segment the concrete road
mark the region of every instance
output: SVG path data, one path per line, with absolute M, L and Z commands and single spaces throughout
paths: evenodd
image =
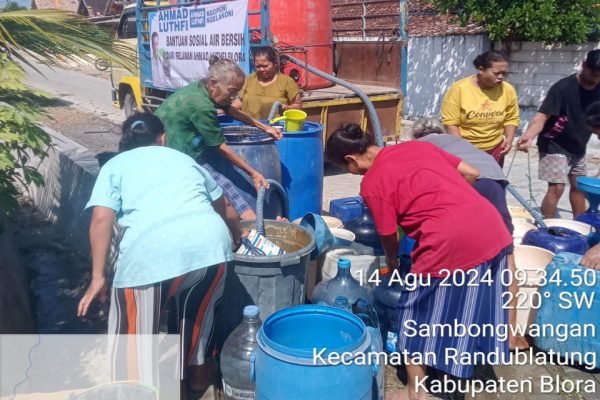
M 71 66 L 69 70 L 60 68 L 52 70 L 46 67 L 40 66 L 44 77 L 27 67 L 28 82 L 33 86 L 50 93 L 62 100 L 68 102 L 82 114 L 95 115 L 93 125 L 97 126 L 100 118 L 118 125 L 124 120 L 124 112 L 113 107 L 110 92 L 110 81 L 108 73 L 100 73 L 91 66 Z M 537 149 L 533 148 L 529 159 L 525 153 L 517 153 L 509 177 L 511 182 L 526 199 L 530 199 L 530 191 L 539 206 L 546 191 L 546 183 L 537 179 Z M 361 177 L 342 173 L 334 168 L 327 168 L 324 181 L 323 209 L 328 210 L 331 199 L 358 195 Z M 66 132 L 69 136 L 94 152 L 112 150 L 118 140 L 118 127 L 112 129 L 108 138 L 88 134 L 83 138 Z M 593 136 L 588 151 L 588 174 L 595 176 L 600 166 L 600 141 Z M 559 212 L 562 218 L 572 218 L 567 189 L 559 204 Z M 511 194 L 506 197 L 510 206 L 522 208 Z M 509 167 L 513 158 L 513 153 L 506 157 L 505 173 L 509 173 Z M 97 144 L 98 140 L 106 146 L 100 148 Z M 58 131 L 62 131 L 61 127 L 55 126 Z M 523 215 L 529 215 L 522 209 Z M 68 130 L 74 130 L 71 125 Z M 409 138 L 403 134 L 403 139 Z M 93 121 L 89 120 L 87 126 Z M 531 186 L 529 181 L 531 176 Z
M 68 69 L 58 68 L 51 68 L 41 65 L 36 66 L 43 74 L 43 76 L 28 66 L 24 67 L 28 75 L 27 81 L 30 85 L 53 95 L 58 99 L 66 102 L 71 106 L 85 113 L 96 115 L 116 124 L 122 123 L 124 119 L 124 112 L 112 106 L 110 77 L 108 73 L 99 73 L 99 71 L 92 76 L 93 66 L 74 66 Z

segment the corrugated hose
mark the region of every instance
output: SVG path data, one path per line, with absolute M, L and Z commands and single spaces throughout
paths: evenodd
M 282 57 L 286 58 L 293 63 L 298 65 L 301 67 L 306 69 L 314 74 L 346 88 L 358 95 L 365 105 L 369 114 L 370 121 L 373 127 L 374 132 L 376 136 L 377 143 L 379 147 L 383 147 L 384 145 L 381 125 L 374 106 L 367 94 L 355 85 L 352 84 L 308 65 L 296 58 L 283 53 Z
M 258 191 L 256 204 L 256 229 L 259 234 L 265 235 L 264 224 L 264 200 L 266 193 L 267 189 L 263 186 L 261 186 Z M 288 199 L 284 189 L 277 181 L 270 179 L 266 179 L 270 186 L 269 190 L 275 189 L 281 197 L 282 201 L 282 212 L 284 218 L 290 219 L 289 210 Z

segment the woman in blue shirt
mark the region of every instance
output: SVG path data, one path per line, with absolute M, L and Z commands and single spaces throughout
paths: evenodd
M 240 231 L 237 216 L 227 205 L 221 189 L 209 174 L 190 157 L 176 150 L 164 147 L 165 139 L 164 127 L 158 118 L 149 114 L 138 114 L 125 121 L 120 146 L 121 153 L 110 160 L 101 169 L 86 209 L 93 207 L 90 235 L 93 269 L 91 282 L 78 307 L 78 316 L 85 316 L 94 297 L 105 302 L 107 287 L 105 269 L 113 235 L 115 217 L 123 234 L 119 244 L 118 257 L 111 295 L 108 331 L 113 339 L 122 334 L 158 334 L 161 313 L 170 299 L 177 298 L 181 351 L 182 379 L 186 377 L 192 389 L 203 392 L 208 386 L 207 378 L 216 370 L 216 363 L 209 359 L 211 348 L 211 335 L 214 325 L 214 307 L 223 294 L 226 271 L 225 264 L 232 259 L 232 245 L 240 241 Z M 113 374 L 115 379 L 137 380 L 158 387 L 156 365 L 144 366 L 153 349 L 139 345 L 131 346 L 128 340 L 112 340 Z

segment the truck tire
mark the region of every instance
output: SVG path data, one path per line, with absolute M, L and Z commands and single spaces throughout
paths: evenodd
M 123 102 L 123 108 L 126 118 L 128 118 L 133 115 L 137 113 L 138 113 L 137 105 L 134 97 L 131 91 L 127 91 L 124 97 Z

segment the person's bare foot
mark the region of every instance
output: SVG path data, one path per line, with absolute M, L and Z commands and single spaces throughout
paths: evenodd
M 411 398 L 410 394 L 408 389 L 401 389 L 401 390 L 390 393 L 385 396 L 387 400 L 422 400 L 426 400 L 427 396 L 424 392 L 419 393 L 415 393 L 413 397 Z
M 509 339 L 509 347 L 510 351 L 514 351 L 514 350 L 518 349 L 521 351 L 528 350 L 530 346 L 525 337 L 521 336 L 522 335 L 519 335 L 515 336 L 511 336 Z
M 204 365 L 193 365 L 188 367 L 188 385 L 190 389 L 196 392 L 203 393 L 213 384 L 216 382 L 217 366 L 216 362 L 212 359 L 207 359 Z

